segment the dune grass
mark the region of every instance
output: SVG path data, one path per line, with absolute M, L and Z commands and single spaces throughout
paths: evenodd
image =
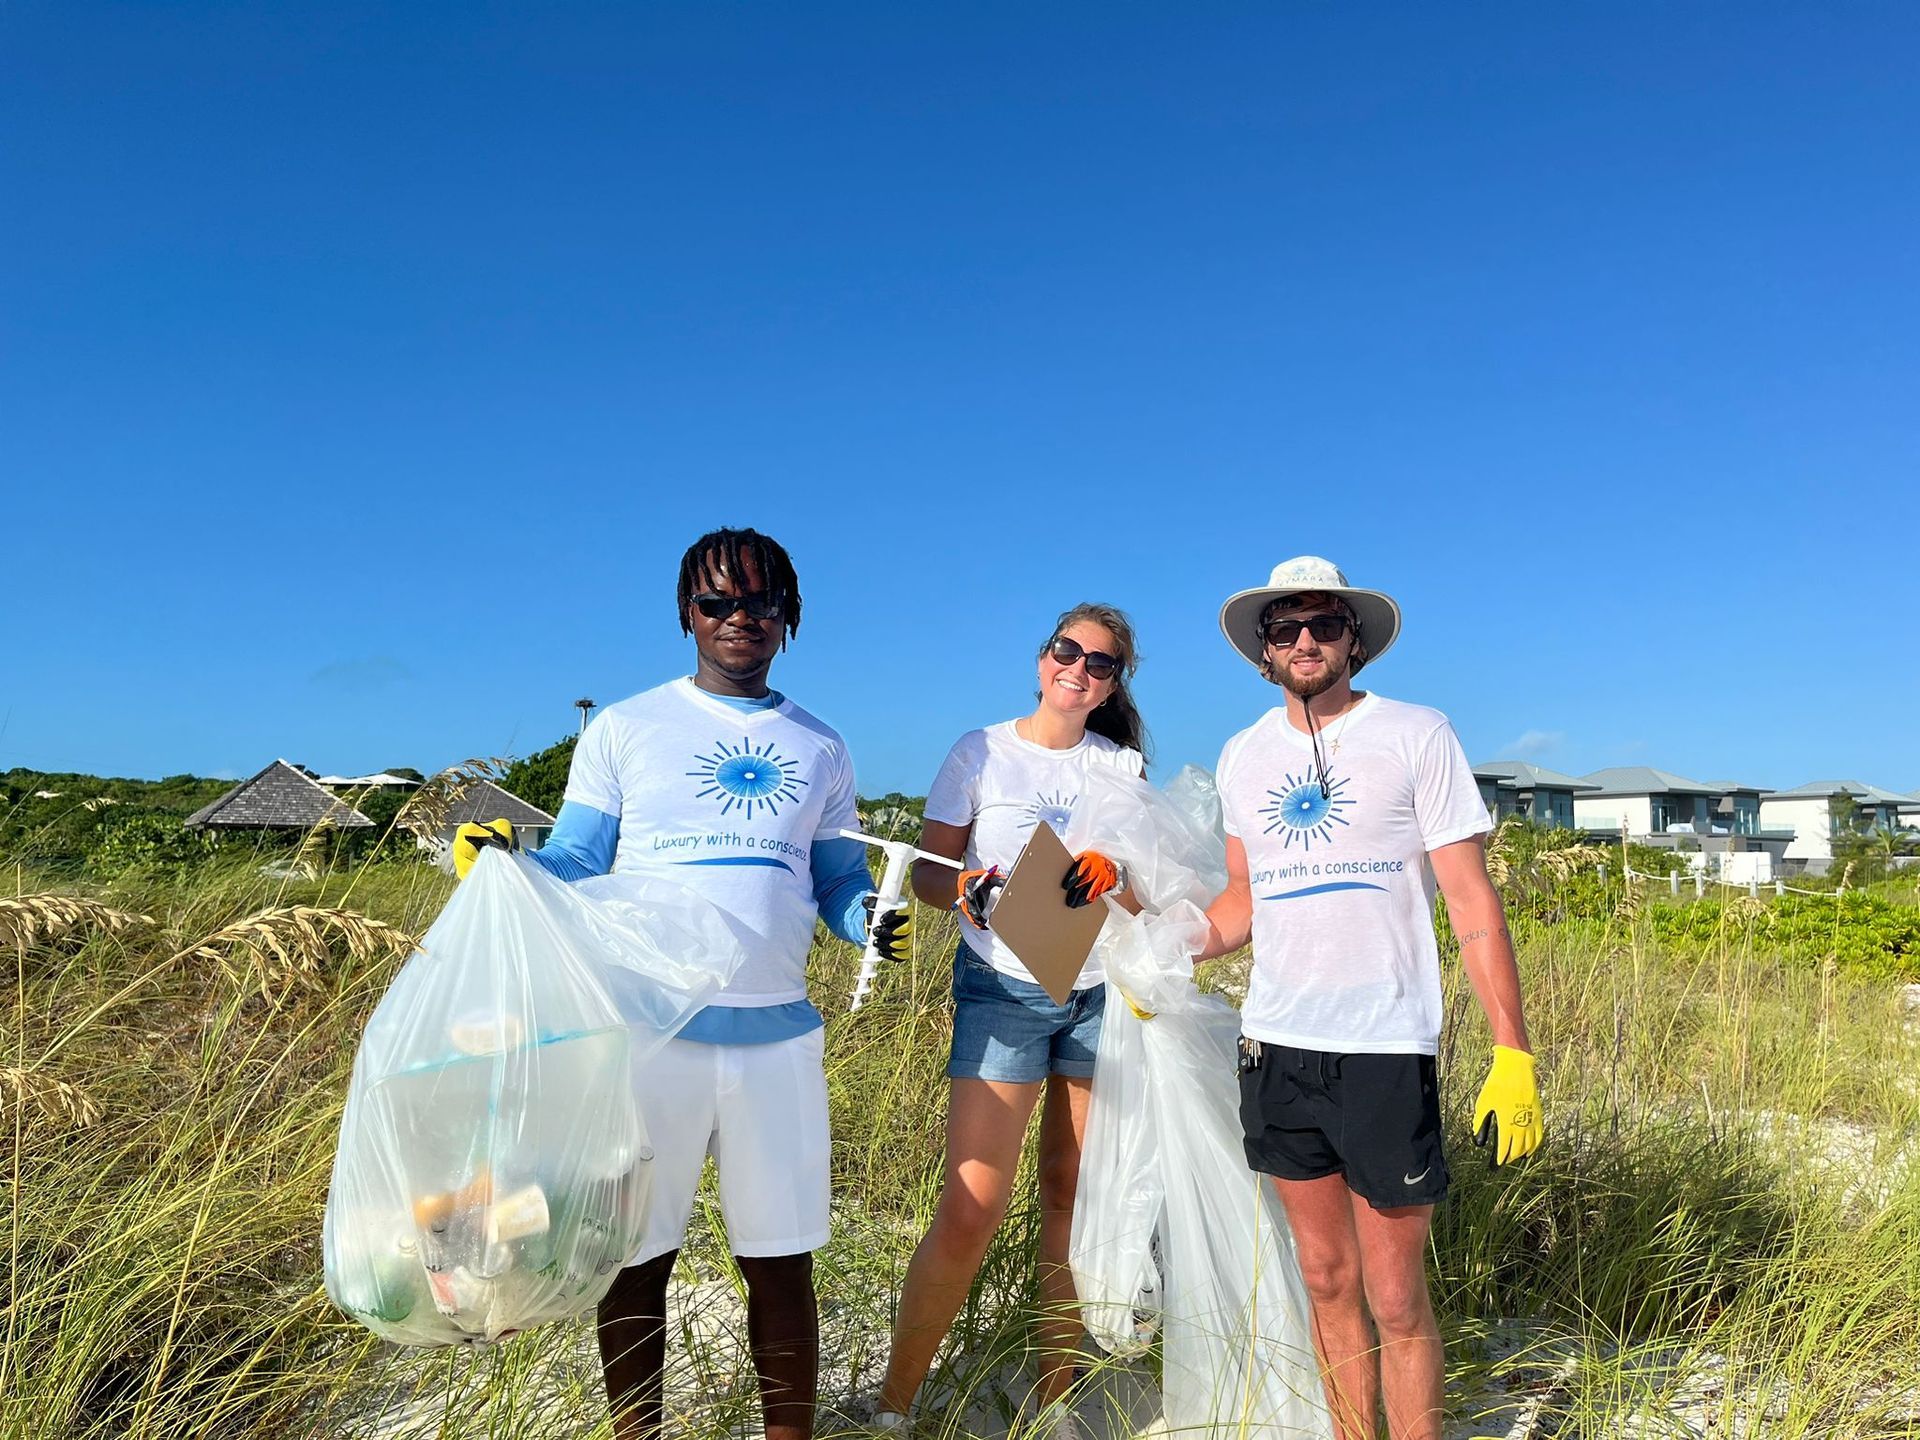
M 384 1345 L 332 1310 L 320 1286 L 319 1220 L 357 1031 L 451 883 L 428 866 L 380 861 L 344 875 L 271 879 L 239 861 L 97 885 L 9 871 L 11 903 L 0 906 L 0 1307 L 0 1437 L 367 1435 L 405 1410 L 409 1435 L 608 1436 L 585 1326 L 551 1326 L 490 1350 L 405 1352 Z M 1431 1265 L 1448 1343 L 1455 1432 L 1613 1436 L 1678 1413 L 1712 1418 L 1714 1434 L 1869 1437 L 1914 1433 L 1920 1402 L 1919 1038 L 1897 980 L 1778 956 L 1735 909 L 1706 943 L 1662 941 L 1646 906 L 1624 918 L 1520 925 L 1521 956 L 1550 1122 L 1549 1146 L 1527 1166 L 1492 1172 L 1464 1135 L 1489 1043 L 1454 967 L 1442 1057 L 1455 1186 L 1435 1225 Z M 951 920 L 923 912 L 915 962 L 884 974 L 873 1004 L 843 1015 L 857 959 L 849 946 L 823 938 L 814 953 L 814 993 L 830 1016 L 827 1055 L 834 1117 L 836 1236 L 817 1261 L 829 1358 L 822 1433 L 832 1433 L 849 1377 L 875 1373 L 902 1270 L 938 1196 Z M 1025 1186 L 927 1392 L 935 1427 L 964 1434 L 963 1414 L 1011 1413 L 1026 1342 L 1037 1217 Z M 716 1217 L 702 1208 L 682 1260 L 690 1297 L 671 1346 L 682 1433 L 718 1435 L 752 1427 L 758 1414 Z M 1236 993 L 1245 956 L 1210 966 L 1204 983 Z

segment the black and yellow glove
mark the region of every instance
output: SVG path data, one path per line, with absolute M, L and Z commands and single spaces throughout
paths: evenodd
M 485 824 L 470 822 L 460 825 L 456 831 L 452 849 L 452 855 L 456 877 L 464 879 L 477 859 L 480 849 L 485 846 L 496 846 L 510 851 L 517 850 L 518 846 L 511 823 L 503 818 Z
M 1529 1052 L 1495 1044 L 1491 1069 L 1476 1101 L 1474 1115 L 1475 1143 L 1484 1148 L 1491 1144 L 1490 1162 L 1496 1166 L 1519 1160 L 1539 1148 L 1545 1136 L 1534 1059 Z
M 957 878 L 955 906 L 965 920 L 981 930 L 988 929 L 987 912 L 995 892 L 1006 884 L 1006 877 L 995 867 L 962 871 Z
M 913 929 L 910 902 L 904 901 L 898 906 L 880 913 L 876 919 L 875 912 L 878 894 L 868 894 L 863 901 L 868 917 L 868 940 L 883 957 L 897 963 L 907 960 L 911 954 Z

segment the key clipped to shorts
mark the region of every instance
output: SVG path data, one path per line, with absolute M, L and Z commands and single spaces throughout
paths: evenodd
M 1243 1074 L 1259 1069 L 1263 1056 L 1262 1042 L 1243 1035 L 1238 1040 L 1238 1073 Z

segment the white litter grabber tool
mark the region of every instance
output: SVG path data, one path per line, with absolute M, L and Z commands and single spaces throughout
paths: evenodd
M 840 831 L 841 837 L 879 848 L 885 852 L 886 858 L 882 879 L 875 898 L 872 914 L 875 922 L 889 911 L 899 908 L 904 901 L 911 863 L 915 860 L 922 860 L 964 871 L 964 862 L 921 850 L 905 841 L 886 840 L 855 830 Z M 883 956 L 869 935 L 849 1010 L 859 1010 L 869 993 Z

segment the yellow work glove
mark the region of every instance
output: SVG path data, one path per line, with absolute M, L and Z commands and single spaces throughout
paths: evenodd
M 1493 1142 L 1492 1163 L 1496 1166 L 1524 1157 L 1538 1148 L 1545 1137 L 1533 1055 L 1525 1051 L 1495 1044 L 1492 1066 L 1478 1096 L 1473 1119 L 1476 1145 L 1484 1147 Z
M 454 867 L 457 878 L 464 879 L 474 864 L 482 847 L 492 845 L 512 851 L 518 848 L 511 823 L 503 817 L 486 824 L 471 822 L 460 825 L 456 831 L 452 849 Z

